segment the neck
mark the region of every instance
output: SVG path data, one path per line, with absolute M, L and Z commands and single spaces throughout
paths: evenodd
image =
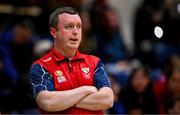
M 70 59 L 71 58 L 75 55 L 76 51 L 77 50 L 71 49 L 61 49 L 57 47 L 54 46 L 54 49 L 62 55 Z

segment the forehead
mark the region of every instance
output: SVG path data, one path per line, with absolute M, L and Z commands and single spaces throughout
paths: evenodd
M 82 23 L 81 20 L 80 16 L 77 14 L 73 14 L 63 13 L 59 15 L 58 18 L 59 18 L 59 22 L 63 23 L 61 24 L 72 23 Z

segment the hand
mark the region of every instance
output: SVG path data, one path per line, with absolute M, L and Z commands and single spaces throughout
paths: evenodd
M 90 95 L 89 94 L 97 92 L 98 90 L 96 87 L 92 86 L 83 86 L 80 88 L 84 88 L 83 89 L 86 93 L 86 94 Z M 79 102 L 75 104 L 74 107 L 78 107 Z

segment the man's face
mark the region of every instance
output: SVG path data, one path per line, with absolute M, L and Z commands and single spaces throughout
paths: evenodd
M 74 49 L 74 50 L 78 48 L 81 41 L 82 33 L 82 22 L 79 16 L 80 15 L 74 14 L 73 15 L 71 14 L 64 13 L 59 15 L 58 30 L 56 30 L 56 35 L 55 42 L 57 42 L 58 47 L 60 47 L 64 49 L 64 48 L 67 49 L 67 48 L 70 49 Z

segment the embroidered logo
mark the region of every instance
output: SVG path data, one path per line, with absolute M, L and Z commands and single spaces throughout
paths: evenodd
M 66 80 L 62 72 L 63 71 L 57 70 L 56 69 L 55 74 L 57 77 L 58 75 L 57 79 L 59 83 L 65 82 Z
M 81 68 L 83 73 L 83 77 L 87 78 L 85 79 L 90 79 L 91 75 L 90 77 L 89 67 L 85 67 L 87 68 Z
M 89 68 L 88 67 L 86 68 L 82 68 L 82 71 L 86 74 L 90 73 L 89 72 Z

